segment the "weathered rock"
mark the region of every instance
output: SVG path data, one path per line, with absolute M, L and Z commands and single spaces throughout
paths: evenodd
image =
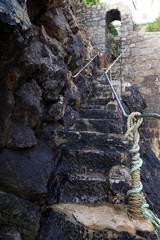
M 43 13 L 49 9 L 56 7 L 62 6 L 65 1 L 66 0 L 44 0 L 36 1 L 38 0 L 31 1 L 33 0 L 28 0 L 27 3 L 27 7 L 29 8 L 27 8 L 29 16 L 32 22 L 36 20 L 36 18 L 40 16 Z
M 0 69 L 1 73 L 0 80 L 5 80 L 4 77 L 7 73 L 9 69 L 18 59 L 22 53 L 23 49 L 29 44 L 31 36 L 32 36 L 30 31 L 31 29 L 31 24 L 28 16 L 26 12 L 21 7 L 16 0 L 7 1 L 3 0 L 2 0 L 0 4 L 0 27 L 1 31 L 0 38 L 0 43 L 1 47 L 0 52 Z
M 54 164 L 53 158 L 54 156 L 50 148 L 47 144 L 38 142 L 38 146 L 34 147 L 30 149 L 18 151 L 6 149 L 1 150 L 0 155 L 0 176 L 1 174 L 0 181 L 1 189 L 14 193 L 26 199 L 37 200 L 41 201 L 43 197 L 47 194 L 47 187 L 48 181 L 52 171 Z
M 73 107 L 67 106 L 65 112 L 64 116 L 62 118 L 64 125 L 64 126 L 67 130 L 69 127 L 70 126 L 74 125 L 73 124 L 79 116 L 78 112 L 75 110 L 71 108 Z
M 25 240 L 34 240 L 38 233 L 39 229 L 40 216 L 41 216 L 39 208 L 35 206 L 31 203 L 28 201 L 19 198 L 11 194 L 6 193 L 1 191 L 0 194 L 0 225 L 1 227 L 0 234 L 3 234 L 2 228 L 4 225 L 4 230 L 7 225 L 11 227 L 11 228 L 15 228 L 18 232 L 14 232 L 17 236 L 16 238 L 12 238 L 14 237 L 13 233 L 11 238 L 5 238 L 5 234 L 3 239 L 18 240 L 22 239 Z M 18 233 L 19 232 L 21 236 L 21 239 Z
M 45 81 L 42 85 L 43 90 L 44 88 L 43 96 L 42 96 L 45 101 L 48 102 L 53 102 L 57 100 L 58 100 L 59 92 L 60 90 L 58 86 L 58 81 L 50 80 Z
M 129 87 L 126 87 L 126 90 L 125 95 L 122 95 L 122 99 L 123 103 L 127 106 L 131 113 L 132 112 L 138 112 L 136 111 L 143 113 L 144 110 L 147 106 L 144 99 L 143 98 L 138 90 L 138 88 L 134 85 L 133 85 Z
M 46 45 L 50 46 L 51 49 L 53 54 L 58 57 L 59 60 L 63 60 L 64 56 L 64 51 L 60 42 L 59 42 L 54 38 L 50 37 L 47 33 L 45 27 L 42 25 L 41 24 L 41 28 L 40 37 L 41 41 L 45 43 Z
M 79 28 L 77 23 L 76 20 L 75 16 L 73 14 L 72 10 L 67 6 L 66 5 L 63 9 L 64 16 L 66 17 L 67 21 L 68 22 L 73 33 L 76 34 L 78 32 Z
M 7 138 L 10 122 L 10 120 L 14 106 L 15 100 L 14 101 L 14 96 L 11 88 L 5 84 L 1 83 L 0 86 L 0 107 L 1 111 L 0 116 L 0 148 L 4 147 L 5 146 L 7 142 Z
M 46 115 L 45 120 L 48 121 L 57 121 L 59 120 L 64 116 L 66 107 L 66 101 L 64 97 L 60 95 L 58 101 L 54 104 L 53 104 L 49 107 L 48 112 Z
M 74 70 L 79 67 L 83 65 L 83 61 L 79 59 L 83 56 L 81 54 L 83 50 L 82 48 L 80 53 L 78 46 L 79 46 L 78 41 L 72 32 L 70 26 L 67 21 L 63 13 L 63 12 L 62 8 L 56 8 L 52 9 L 48 12 L 43 15 L 38 22 L 39 25 L 43 25 L 45 29 L 48 36 L 52 38 L 56 38 L 62 45 L 65 51 L 65 62 L 70 70 Z
M 37 142 L 34 131 L 30 128 L 19 123 L 12 123 L 12 126 L 10 128 L 8 137 L 7 146 L 9 148 L 18 149 L 18 148 L 22 149 L 23 148 L 27 148 L 35 146 L 37 143 Z
M 38 85 L 35 80 L 33 80 L 29 83 L 24 84 L 20 90 L 16 91 L 16 95 L 17 97 L 13 115 L 12 119 L 18 121 L 26 125 L 33 127 L 40 122 L 40 118 L 42 113 L 41 104 L 41 96 L 42 94 L 41 89 Z
M 19 232 L 15 229 L 10 227 L 11 228 L 6 228 L 6 230 L 4 226 L 3 225 L 3 229 L 4 230 L 0 231 L 0 240 L 21 240 L 21 237 Z
M 48 214 L 47 219 L 45 223 L 42 227 L 38 237 L 38 240 L 48 239 L 52 240 L 56 240 L 60 239 L 63 240 L 88 239 L 99 240 L 97 239 L 110 240 L 114 239 L 121 240 L 132 240 L 139 239 L 154 240 L 158 239 L 158 238 L 151 223 L 145 220 L 136 220 L 130 221 L 127 216 L 126 211 L 123 205 L 117 205 L 105 204 L 98 206 L 89 206 L 77 204 L 59 204 L 53 206 L 53 210 L 48 210 Z
M 68 100 L 68 104 L 75 109 L 78 109 L 80 106 L 80 93 L 77 88 L 73 81 L 68 80 L 65 86 L 67 88 L 64 91 L 64 95 L 67 100 Z

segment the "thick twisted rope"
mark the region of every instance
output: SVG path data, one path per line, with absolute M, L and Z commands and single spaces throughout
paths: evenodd
M 160 228 L 160 219 L 159 219 L 148 209 L 149 205 L 146 202 L 145 197 L 142 191 L 143 186 L 141 182 L 140 175 L 140 169 L 142 165 L 143 161 L 140 157 L 140 153 L 139 152 L 140 148 L 139 144 L 140 136 L 138 130 L 139 126 L 143 123 L 143 118 L 139 118 L 140 113 L 138 112 L 134 112 L 129 115 L 127 122 L 127 131 L 123 137 L 122 142 L 126 144 L 132 143 L 132 147 L 129 152 L 131 153 L 132 157 L 132 161 L 130 173 L 131 174 L 131 178 L 132 188 L 127 192 L 128 200 L 128 207 L 127 211 L 128 211 L 129 218 L 133 218 L 135 219 L 140 218 L 144 218 L 144 217 L 148 219 L 158 228 Z

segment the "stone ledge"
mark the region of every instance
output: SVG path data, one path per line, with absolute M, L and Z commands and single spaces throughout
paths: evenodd
M 120 232 L 124 231 L 129 233 L 133 235 L 135 235 L 137 231 L 144 231 L 153 232 L 154 230 L 152 223 L 146 220 L 142 219 L 133 220 L 129 220 L 127 213 L 126 205 L 118 204 L 114 205 L 107 203 L 105 203 L 101 205 L 96 206 L 88 205 L 90 206 L 71 203 L 66 203 L 68 204 L 61 204 L 53 205 L 52 208 L 56 211 L 65 213 L 65 214 L 73 216 L 77 222 L 88 228 L 92 230 L 96 230 L 101 231 L 107 229 L 112 229 L 117 231 Z

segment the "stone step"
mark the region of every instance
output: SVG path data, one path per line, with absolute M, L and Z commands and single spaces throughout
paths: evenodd
M 65 181 L 65 183 L 61 185 L 60 192 L 59 202 L 62 203 L 70 202 L 85 203 L 97 203 L 108 202 L 108 193 L 107 193 L 109 189 L 109 181 L 107 181 L 107 177 L 103 174 L 92 172 L 88 172 L 82 173 L 72 172 L 67 175 L 67 181 Z
M 85 118 L 81 119 L 77 119 L 76 123 L 75 124 L 71 126 L 69 130 L 87 131 L 92 131 L 106 133 L 112 133 L 119 134 L 123 132 L 123 127 L 122 123 L 123 123 L 121 119 L 120 118 L 115 120 L 116 119 L 88 119 Z
M 91 172 L 101 173 L 104 174 L 108 174 L 111 168 L 116 165 L 121 163 L 122 159 L 121 158 L 121 152 L 116 151 L 110 147 L 109 145 L 107 149 L 107 146 L 104 152 L 103 150 L 96 149 L 76 150 L 68 148 L 62 147 L 62 153 L 63 157 L 62 162 L 62 169 L 58 168 L 60 169 L 58 170 L 63 172 L 63 169 L 68 172 L 71 171 L 76 171 L 80 173 Z
M 89 98 L 87 101 L 87 105 L 107 105 L 111 100 L 111 98 L 107 97 L 109 98 L 104 97 L 106 98 L 91 98 L 93 99 Z
M 91 204 L 89 205 L 85 204 L 68 203 L 64 204 L 55 204 L 47 209 L 48 210 L 38 235 L 37 240 L 42 240 L 46 239 L 51 240 L 90 240 L 88 239 L 97 240 L 135 240 L 133 239 L 142 240 L 158 240 L 159 238 L 154 229 L 152 223 L 144 219 L 130 220 L 127 214 L 127 206 L 122 204 L 111 204 L 107 203 L 103 204 Z
M 103 92 L 95 92 L 97 91 L 90 93 L 90 96 L 88 97 L 93 98 L 108 98 L 110 96 L 111 92 L 107 90 Z
M 89 109 L 93 110 L 94 108 L 96 110 L 109 111 L 109 110 L 116 111 L 117 107 L 117 105 L 113 100 L 113 104 L 112 102 L 107 104 L 107 105 L 102 106 L 104 105 L 83 105 L 82 109 L 84 110 L 87 109 L 88 110 Z
M 55 145 L 56 147 L 61 146 L 67 146 L 72 148 L 70 149 L 77 149 L 81 150 L 90 149 L 95 149 L 104 150 L 108 148 L 113 144 L 112 148 L 113 147 L 116 146 L 117 148 L 121 147 L 125 149 L 124 144 L 120 144 L 121 139 L 121 135 L 117 137 L 118 136 L 114 137 L 114 135 L 110 138 L 107 133 L 103 133 L 86 131 L 66 131 L 62 130 L 56 131 L 56 130 L 52 132 L 52 141 Z
M 107 111 L 99 109 L 81 109 L 79 112 L 80 119 L 81 118 L 96 119 L 117 119 L 119 118 L 118 113 L 111 111 Z

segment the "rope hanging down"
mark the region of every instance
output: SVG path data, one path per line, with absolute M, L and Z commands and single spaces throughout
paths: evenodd
M 140 157 L 140 153 L 139 152 L 140 148 L 139 144 L 140 136 L 138 130 L 139 126 L 143 123 L 143 118 L 139 118 L 140 113 L 138 112 L 134 112 L 129 115 L 127 122 L 127 131 L 123 137 L 122 142 L 126 144 L 131 143 L 132 145 L 132 149 L 131 147 L 130 152 L 132 156 L 131 171 L 130 170 L 131 177 L 132 189 L 128 191 L 127 195 L 128 197 L 128 207 L 127 211 L 128 211 L 129 218 L 135 218 L 133 219 L 142 218 L 146 218 L 150 220 L 157 228 L 160 228 L 160 219 L 159 219 L 148 209 L 149 205 L 146 202 L 145 197 L 142 191 L 143 186 L 141 182 L 140 175 L 140 169 L 142 165 L 143 161 Z

